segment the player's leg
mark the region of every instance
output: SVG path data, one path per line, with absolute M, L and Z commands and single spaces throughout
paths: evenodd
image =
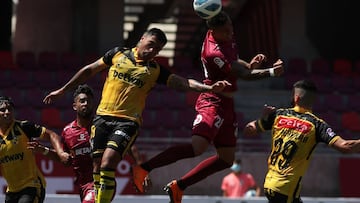
M 121 119 L 114 119 L 107 125 L 113 125 L 112 131 L 107 143 L 107 145 L 101 160 L 100 175 L 100 189 L 97 197 L 98 201 L 102 203 L 106 203 L 110 202 L 113 198 L 116 191 L 115 169 L 116 169 L 118 164 L 122 159 L 122 158 L 127 152 L 131 147 L 136 139 L 138 132 L 138 124 L 132 121 Z

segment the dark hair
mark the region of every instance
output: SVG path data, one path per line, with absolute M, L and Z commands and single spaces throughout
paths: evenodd
M 164 32 L 161 30 L 157 28 L 152 28 L 145 32 L 145 35 L 156 36 L 156 37 L 161 43 L 165 45 L 167 42 L 167 38 Z
M 218 13 L 218 14 L 211 18 L 206 21 L 206 23 L 209 29 L 210 28 L 216 28 L 224 25 L 228 22 L 230 18 L 228 14 L 226 12 L 222 11 Z
M 6 103 L 10 105 L 10 106 L 14 108 L 14 104 L 11 98 L 6 96 L 0 96 L 0 105 L 4 103 Z
M 317 92 L 317 88 L 314 82 L 310 80 L 301 80 L 296 82 L 295 82 L 293 86 L 295 88 L 300 88 L 310 92 L 316 93 Z
M 75 99 L 78 95 L 82 93 L 87 95 L 91 97 L 94 97 L 93 91 L 92 88 L 91 88 L 86 84 L 81 84 L 83 85 L 79 85 L 73 94 L 73 98 Z

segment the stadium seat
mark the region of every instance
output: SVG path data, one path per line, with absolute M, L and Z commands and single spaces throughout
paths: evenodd
M 181 127 L 181 125 L 177 118 L 175 114 L 172 110 L 166 108 L 162 108 L 160 109 L 156 109 L 158 110 L 154 111 L 155 115 L 155 121 L 156 121 L 158 126 L 162 127 L 165 129 L 172 129 Z
M 34 82 L 32 74 L 32 71 L 28 70 L 23 70 L 17 69 L 10 72 L 9 71 L 10 77 L 10 79 L 15 86 L 19 88 L 31 88 L 36 87 L 36 84 Z
M 310 75 L 310 79 L 314 82 L 317 88 L 320 93 L 329 93 L 334 91 L 330 85 L 330 80 L 328 76 L 320 75 Z
M 15 112 L 16 118 L 16 119 L 23 120 L 27 120 L 37 124 L 42 124 L 40 118 L 39 112 L 31 107 L 29 106 L 24 106 L 22 107 L 16 108 Z
M 324 107 L 328 110 L 333 111 L 340 113 L 344 112 L 347 108 L 347 107 L 345 104 L 345 100 L 341 94 L 334 94 L 330 93 L 323 96 L 323 103 Z
M 27 88 L 29 89 L 24 89 L 24 98 L 26 99 L 27 103 L 27 105 L 31 106 L 31 107 L 36 109 L 40 109 L 45 107 L 45 104 L 43 103 L 43 99 L 46 94 L 44 93 L 46 92 L 38 88 Z
M 37 87 L 39 87 L 49 91 L 60 87 L 60 84 L 57 78 L 58 77 L 55 77 L 52 71 L 46 70 L 38 70 L 32 72 L 33 80 L 33 81 Z M 65 82 L 64 80 L 63 83 Z
M 11 78 L 11 71 L 7 70 L 1 70 L 0 79 L 0 89 L 4 89 L 9 87 L 13 87 L 14 86 L 14 82 Z
M 60 54 L 60 66 L 62 70 L 78 70 L 84 65 L 82 59 L 81 55 L 76 53 L 69 52 L 65 52 Z
M 335 59 L 333 63 L 333 74 L 340 76 L 348 77 L 352 76 L 352 62 L 350 60 L 346 59 Z
M 334 75 L 334 76 L 329 78 L 330 86 L 330 90 L 331 88 L 333 92 L 337 92 L 341 94 L 348 94 L 355 93 L 358 91 L 353 87 L 352 83 L 352 79 L 349 77 L 338 75 Z
M 14 58 L 12 52 L 10 51 L 0 51 L 0 70 L 9 70 L 16 69 L 17 67 L 16 63 L 14 62 Z
M 306 78 L 303 77 L 305 76 L 293 74 L 288 74 L 290 75 L 286 75 L 285 78 L 285 89 L 292 90 L 293 86 L 295 82 Z
M 348 111 L 350 112 L 346 112 L 341 115 L 341 124 L 342 128 L 347 130 L 356 132 L 360 132 L 360 117 L 358 112 L 352 111 Z
M 61 128 L 65 126 L 65 124 L 62 120 L 61 118 L 62 118 L 60 111 L 56 108 L 51 108 L 45 108 L 41 110 L 41 123 L 46 126 L 48 127 L 55 128 Z
M 176 110 L 179 109 L 185 109 L 187 106 L 185 99 L 185 93 L 180 91 L 178 91 L 171 89 L 168 88 L 168 89 L 162 91 L 161 96 L 162 99 L 161 100 L 163 104 L 162 106 L 166 106 L 168 108 Z
M 30 51 L 21 51 L 16 54 L 16 63 L 20 69 L 25 70 L 36 70 L 38 67 L 36 59 L 35 53 Z
M 347 108 L 360 113 L 360 95 L 356 94 L 349 94 L 351 95 L 347 95 L 347 102 L 346 104 Z
M 58 55 L 56 52 L 48 51 L 42 51 L 44 52 L 40 52 L 38 58 L 38 62 L 39 68 L 43 69 L 44 70 L 54 71 L 59 69 L 60 68 Z
M 290 75 L 294 74 L 296 75 L 303 76 L 303 77 L 307 75 L 308 71 L 307 61 L 303 58 L 292 58 L 290 59 L 289 59 L 285 73 L 285 75 Z
M 329 61 L 327 59 L 321 58 L 316 58 L 311 61 L 311 65 L 310 74 L 313 75 L 329 76 L 331 74 L 331 70 Z
M 143 111 L 142 118 L 143 122 L 141 128 L 145 130 L 149 130 L 153 129 L 157 127 L 158 123 L 155 118 L 154 114 L 155 114 L 153 110 L 146 109 Z
M 169 138 L 170 136 L 169 130 L 165 130 L 164 128 L 159 127 L 157 128 L 152 129 L 148 132 L 148 136 L 151 138 Z

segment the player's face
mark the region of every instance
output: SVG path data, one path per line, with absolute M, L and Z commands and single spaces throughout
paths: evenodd
M 157 40 L 156 36 L 152 35 L 146 35 L 142 37 L 137 47 L 138 47 L 138 59 L 143 60 L 145 61 L 150 60 L 156 56 L 162 49 L 164 45 L 165 44 L 163 44 Z
M 76 98 L 73 105 L 74 110 L 76 110 L 78 115 L 85 118 L 90 117 L 92 117 L 93 112 L 94 108 L 94 103 L 93 98 L 83 93 L 80 93 Z
M 14 120 L 14 116 L 13 111 L 14 113 L 14 109 L 9 103 L 5 102 L 2 102 L 0 105 L 0 123 L 1 125 L 5 125 L 9 124 Z

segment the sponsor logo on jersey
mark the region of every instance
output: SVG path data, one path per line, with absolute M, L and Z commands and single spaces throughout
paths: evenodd
M 0 164 L 2 164 L 10 162 L 19 160 L 23 160 L 24 158 L 24 153 L 22 152 L 23 153 L 18 153 L 10 155 L 6 155 L 6 156 L 0 158 Z
M 144 86 L 145 82 L 140 80 L 139 78 L 134 77 L 133 78 L 131 74 L 119 72 L 115 70 L 114 69 L 113 77 L 116 78 L 117 78 L 126 82 L 128 82 L 135 85 L 140 88 Z
M 225 63 L 221 58 L 217 57 L 216 56 L 213 60 L 215 64 L 219 66 L 221 69 L 223 67 Z
M 305 134 L 309 132 L 311 130 L 312 126 L 312 124 L 306 121 L 296 118 L 292 117 L 288 117 L 280 116 L 278 121 L 277 123 L 277 127 L 280 128 L 285 128 L 295 130 Z
M 75 149 L 75 155 L 79 155 L 90 154 L 91 152 L 91 148 L 89 147 L 82 147 L 84 148 Z

